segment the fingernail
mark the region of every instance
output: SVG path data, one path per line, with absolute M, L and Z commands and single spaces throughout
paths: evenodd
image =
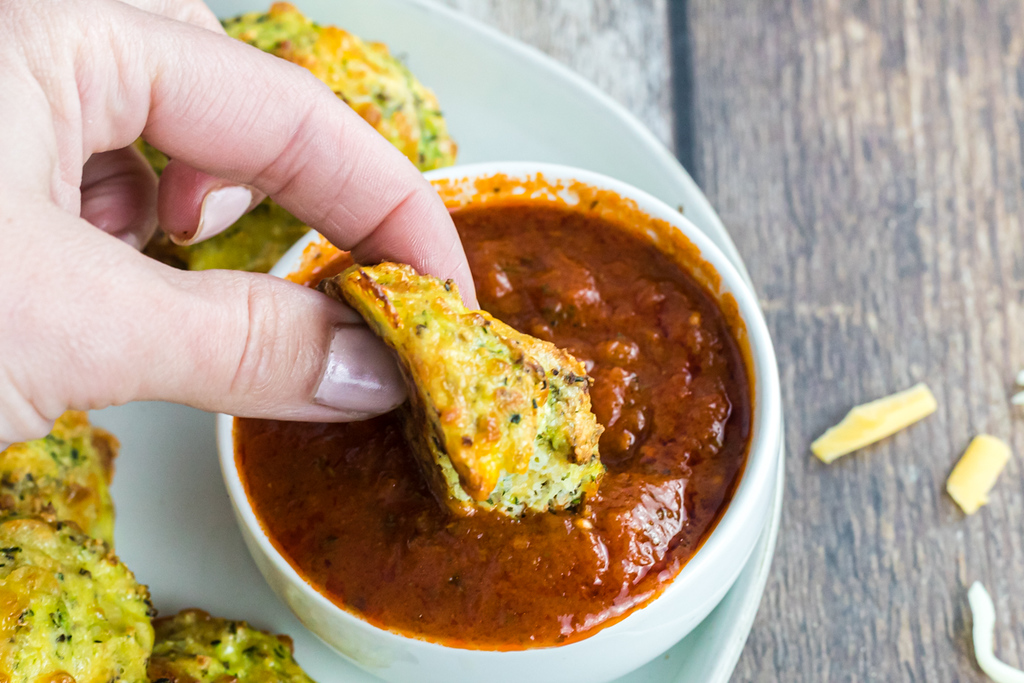
M 210 238 L 228 228 L 244 215 L 252 202 L 253 198 L 252 190 L 243 186 L 229 186 L 214 190 L 207 194 L 202 203 L 199 225 L 196 233 L 187 239 L 178 242 L 183 245 L 189 245 Z
M 326 369 L 315 396 L 315 401 L 322 405 L 351 413 L 354 420 L 384 413 L 395 408 L 405 399 L 406 393 L 404 382 L 395 358 L 383 343 L 364 326 L 342 326 L 337 328 L 332 339 Z

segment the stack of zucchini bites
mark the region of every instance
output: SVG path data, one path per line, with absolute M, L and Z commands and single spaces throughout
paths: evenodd
M 13 445 L 0 453 L 0 680 L 11 682 L 106 683 L 115 681 L 212 682 L 228 675 L 240 683 L 311 682 L 294 661 L 289 638 L 258 631 L 244 622 L 213 618 L 200 610 L 188 610 L 171 617 L 156 619 L 148 591 L 112 551 L 114 511 L 108 490 L 118 443 L 111 434 L 90 425 L 84 412 L 67 412 L 57 422 L 52 432 L 43 439 Z
M 0 681 L 7 683 L 111 683 L 117 681 L 167 683 L 213 682 L 234 679 L 235 683 L 312 682 L 293 660 L 290 639 L 256 630 L 244 622 L 215 618 L 200 610 L 187 610 L 171 617 L 156 619 L 148 590 L 113 553 L 114 508 L 108 490 L 118 443 L 111 434 L 90 425 L 84 412 L 67 412 L 46 438 L 13 445 L 0 453 Z M 423 171 L 453 164 L 456 151 L 435 98 L 382 44 L 366 42 L 338 28 L 318 26 L 287 3 L 276 3 L 268 12 L 247 14 L 223 22 L 229 35 L 308 68 Z M 175 266 L 193 269 L 218 268 L 265 271 L 309 228 L 268 199 L 224 234 L 194 246 L 178 246 L 160 235 L 145 249 L 148 254 Z M 138 144 L 159 174 L 168 158 L 140 140 Z

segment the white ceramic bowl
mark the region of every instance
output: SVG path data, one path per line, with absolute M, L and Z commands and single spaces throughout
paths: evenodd
M 710 288 L 720 301 L 730 295 L 747 330 L 748 361 L 754 386 L 751 443 L 741 480 L 727 509 L 704 544 L 661 595 L 626 618 L 580 641 L 556 647 L 506 652 L 460 649 L 412 638 L 371 625 L 339 607 L 304 581 L 273 545 L 259 523 L 246 496 L 235 462 L 231 416 L 218 415 L 218 446 L 223 474 L 244 539 L 262 574 L 279 597 L 314 634 L 356 664 L 387 681 L 429 683 L 521 683 L 527 681 L 598 683 L 615 679 L 653 659 L 686 635 L 716 606 L 734 582 L 755 545 L 768 515 L 780 449 L 780 389 L 773 347 L 755 295 L 716 246 L 678 211 L 634 187 L 601 175 L 568 167 L 526 162 L 501 162 L 449 168 L 426 174 L 429 179 L 444 186 L 448 204 L 480 197 L 473 182 L 498 175 L 535 181 L 538 173 L 554 189 L 546 195 L 565 197 L 564 184 L 602 189 L 632 201 L 640 212 L 679 230 L 699 252 L 706 273 L 709 265 L 718 276 Z M 313 232 L 294 246 L 271 272 L 282 277 L 298 267 L 304 247 L 318 236 Z M 532 193 L 543 201 L 544 191 Z

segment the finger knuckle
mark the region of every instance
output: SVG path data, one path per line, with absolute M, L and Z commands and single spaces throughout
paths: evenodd
M 268 396 L 279 383 L 289 364 L 289 359 L 295 355 L 291 338 L 282 321 L 286 319 L 285 310 L 287 303 L 280 291 L 264 278 L 251 278 L 246 281 L 245 288 L 246 315 L 245 338 L 230 388 L 232 394 L 253 397 Z
M 55 417 L 44 414 L 23 392 L 18 389 L 7 375 L 0 379 L 0 443 L 8 444 L 45 437 L 52 427 Z

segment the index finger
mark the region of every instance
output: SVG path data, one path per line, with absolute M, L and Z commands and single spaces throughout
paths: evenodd
M 125 3 L 146 11 L 158 14 L 168 18 L 193 24 L 218 33 L 224 33 L 224 29 L 213 13 L 202 0 L 120 0 Z
M 457 231 L 442 201 L 416 168 L 397 150 L 308 71 L 229 38 L 112 2 L 115 12 L 131 13 L 129 25 L 141 26 L 136 39 L 115 49 L 121 87 L 107 98 L 140 92 L 150 96 L 143 137 L 171 156 L 211 175 L 257 187 L 340 247 L 352 250 L 357 261 L 389 259 L 411 264 L 421 272 L 456 280 L 468 304 L 476 306 L 473 282 Z M 134 107 L 109 108 L 109 101 L 95 103 L 109 111 L 131 112 Z

